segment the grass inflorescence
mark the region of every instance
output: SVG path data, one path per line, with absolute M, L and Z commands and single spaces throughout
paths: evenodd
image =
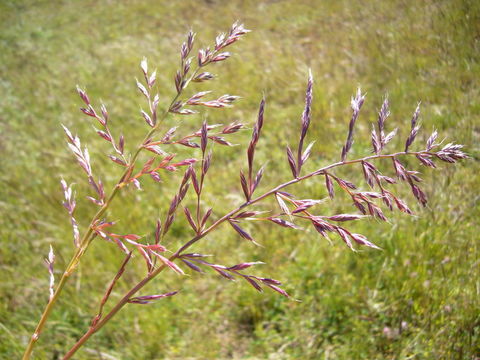
M 117 345 L 129 341 L 127 356 L 197 356 L 184 351 L 193 346 L 199 357 L 246 357 L 251 354 L 314 358 L 326 353 L 342 357 L 360 353 L 368 357 L 449 356 L 474 354 L 478 340 L 473 278 L 477 251 L 474 234 L 475 198 L 468 195 L 476 181 L 474 161 L 454 173 L 440 163 L 454 161 L 463 156 L 457 145 L 450 144 L 451 139 L 464 141 L 475 159 L 473 142 L 475 110 L 465 98 L 475 96 L 467 83 L 443 96 L 438 77 L 424 85 L 413 71 L 397 77 L 400 87 L 372 76 L 378 64 L 372 60 L 370 74 L 362 62 L 375 56 L 376 45 L 384 53 L 383 62 L 409 67 L 414 57 L 428 79 L 428 69 L 420 61 L 434 55 L 411 53 L 402 63 L 395 59 L 395 49 L 383 49 L 375 41 L 364 49 L 351 48 L 356 58 L 343 57 L 357 70 L 354 81 L 370 87 L 366 103 L 362 91 L 353 96 L 350 115 L 338 101 L 354 88 L 349 70 L 340 63 L 329 68 L 350 83 L 340 86 L 307 55 L 322 44 L 304 43 L 306 60 L 318 81 L 308 80 L 302 117 L 299 96 L 301 74 L 290 72 L 291 88 L 273 86 L 276 80 L 282 82 L 302 52 L 263 64 L 274 71 L 270 78 L 256 78 L 252 63 L 263 62 L 260 52 L 282 51 L 282 41 L 261 31 L 240 45 L 238 58 L 201 52 L 198 65 L 228 60 L 214 83 L 215 93 L 207 94 L 200 86 L 181 104 L 167 99 L 183 93 L 191 34 L 180 51 L 181 69 L 177 72 L 167 65 L 172 59 L 142 61 L 137 87 L 148 103 L 116 100 L 133 98 L 123 89 L 107 100 L 101 85 L 78 88 L 85 114 L 97 121 L 98 140 L 88 136 L 90 124 L 69 118 L 65 103 L 53 107 L 48 96 L 37 109 L 49 109 L 49 115 L 63 111 L 61 122 L 83 136 L 81 145 L 69 130 L 66 136 L 86 176 L 88 189 L 69 163 L 52 119 L 43 127 L 35 126 L 35 132 L 53 133 L 51 145 L 38 152 L 32 136 L 17 153 L 17 162 L 5 160 L 6 210 L 18 202 L 29 205 L 15 213 L 15 227 L 6 222 L 2 231 L 8 236 L 31 239 L 7 245 L 3 251 L 7 272 L 28 261 L 41 268 L 41 254 L 48 254 L 48 243 L 54 246 L 46 260 L 51 276 L 38 277 L 37 282 L 7 276 L 6 289 L 21 281 L 34 284 L 35 296 L 17 296 L 5 302 L 5 310 L 22 308 L 4 324 L 6 353 L 19 355 L 26 344 L 16 336 L 21 332 L 26 340 L 40 309 L 49 298 L 49 281 L 59 281 L 71 255 L 66 250 L 73 231 L 57 221 L 66 215 L 54 210 L 62 201 L 56 184 L 63 175 L 64 204 L 73 228 L 74 248 L 81 249 L 82 263 L 74 272 L 63 296 L 73 298 L 73 304 L 59 303 L 38 345 L 38 354 L 65 353 L 84 331 L 99 326 L 117 304 L 127 305 L 123 314 L 90 339 L 80 357 L 101 352 L 117 355 Z M 160 138 L 142 140 L 138 118 L 154 130 L 159 123 L 155 110 L 162 107 L 170 112 L 190 117 L 180 124 L 189 136 L 174 135 L 179 118 L 167 118 Z M 267 288 L 302 299 L 301 303 L 284 301 L 250 291 L 244 286 L 224 284 L 210 276 L 197 277 L 194 272 L 210 270 L 228 279 L 236 278 L 258 290 Z M 190 278 L 181 282 L 182 291 L 177 295 L 178 277 L 167 276 L 146 286 L 128 290 L 146 271 L 148 277 L 163 265 L 180 274 L 193 271 Z M 382 253 L 347 254 L 340 246 L 330 247 L 313 234 L 334 235 L 331 242 L 383 247 Z M 23 165 L 34 175 L 27 180 L 39 188 L 25 197 L 13 196 L 20 192 Z M 267 92 L 252 131 L 243 129 L 263 88 Z M 461 58 L 475 71 L 475 55 L 447 43 L 450 56 Z M 193 112 L 200 107 L 223 108 L 239 101 L 229 93 L 237 93 L 245 99 L 234 108 L 210 112 L 206 121 Z M 459 7 L 430 6 L 438 17 L 463 19 Z M 13 121 L 3 124 L 12 138 L 4 144 L 8 155 L 17 135 L 28 138 L 28 127 L 16 135 Z M 447 79 L 463 79 L 463 61 L 454 72 L 442 73 L 442 62 L 433 68 Z M 305 4 L 295 7 L 290 17 L 299 21 L 299 29 L 308 29 L 313 19 L 299 20 Z M 219 228 L 188 254 L 182 245 L 193 231 L 192 245 L 212 230 Z M 413 169 L 438 166 L 434 179 L 427 173 L 422 185 Z M 233 253 L 229 245 L 236 235 L 265 247 L 256 249 L 240 242 Z M 144 338 L 133 344 L 131 332 L 164 338 L 161 345 Z M 129 170 L 133 146 L 140 142 L 139 167 Z M 36 204 L 38 199 L 51 208 L 51 213 L 27 211 Z M 17 106 L 13 98 L 22 92 L 16 89 L 3 109 L 5 115 Z M 368 107 L 380 90 L 391 92 L 382 103 Z M 198 72 L 198 81 L 211 82 L 218 73 Z M 399 218 L 389 207 L 408 213 L 415 212 L 419 217 Z M 111 201 L 108 189 L 115 188 L 120 184 L 108 212 L 100 210 Z M 421 31 L 441 32 L 434 23 L 418 25 Z M 204 334 L 210 334 L 221 347 L 202 344 Z M 259 196 L 264 206 L 236 210 L 235 204 L 255 205 Z M 425 206 L 427 197 L 432 199 L 425 211 L 410 205 L 413 198 Z M 391 230 L 380 222 L 363 219 L 365 215 L 396 224 Z M 166 145 L 179 148 L 175 160 L 162 148 Z M 352 16 L 354 8 L 345 5 L 336 16 Z M 390 184 L 397 177 L 404 184 L 395 195 Z M 421 98 L 422 115 L 402 103 L 414 104 Z M 150 91 L 155 81 L 162 82 L 158 99 Z M 100 156 L 109 151 L 99 140 L 113 147 L 107 164 Z M 158 301 L 158 307 L 140 308 L 135 305 Z M 471 26 L 466 19 L 451 37 Z M 296 37 L 305 39 L 301 31 L 285 38 L 285 43 Z M 153 76 L 152 63 L 166 65 Z M 44 8 L 38 7 L 17 14 L 27 16 Z M 25 256 L 18 258 L 12 251 L 26 248 Z M 117 245 L 128 253 L 122 264 Z M 405 11 L 400 19 L 422 17 Z M 77 236 L 90 231 L 95 241 Z M 393 44 L 404 42 L 402 35 L 394 35 Z M 178 167 L 182 175 L 173 174 L 171 182 L 168 173 Z M 400 74 L 386 67 L 389 79 Z M 287 281 L 284 288 L 269 276 Z M 86 78 L 71 83 L 94 84 Z M 409 120 L 394 114 L 413 113 Z M 133 76 L 128 60 L 124 72 Z M 140 116 L 128 118 L 140 106 Z M 76 6 L 62 8 L 65 16 Z M 6 53 L 8 67 L 16 66 Z M 215 259 L 202 257 L 206 253 L 215 253 Z M 462 126 L 452 127 L 455 116 Z M 83 202 L 86 191 L 92 204 Z M 142 193 L 129 189 L 141 185 Z M 84 254 L 83 244 L 93 247 Z M 92 156 L 84 151 L 84 143 L 92 152 Z M 257 32 L 262 26 L 251 21 Z M 433 52 L 442 57 L 442 47 Z M 149 162 L 151 155 L 162 161 Z M 160 300 L 175 295 L 174 301 Z M 249 143 L 247 158 L 242 154 Z M 452 227 L 461 220 L 463 227 Z M 149 321 L 153 313 L 159 320 Z M 93 297 L 79 295 L 85 291 Z

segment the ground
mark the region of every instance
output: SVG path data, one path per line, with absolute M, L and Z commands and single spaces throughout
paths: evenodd
M 111 188 L 121 171 L 105 157 L 109 147 L 93 133 L 92 123 L 80 113 L 75 84 L 85 87 L 96 104 L 102 99 L 110 109 L 113 132 L 127 134 L 126 147 L 130 152 L 147 131 L 138 109 L 146 106 L 135 88 L 135 77 L 141 77 L 139 62 L 146 55 L 152 68 L 157 68 L 161 106 L 165 107 L 174 94 L 173 76 L 178 65 L 180 45 L 189 29 L 195 30 L 200 45 L 211 44 L 215 35 L 239 20 L 253 31 L 231 49 L 233 57 L 212 70 L 219 77 L 206 88 L 243 97 L 233 108 L 210 111 L 181 120 L 183 129 L 197 129 L 205 117 L 210 123 L 240 121 L 252 127 L 261 96 L 267 97 L 264 132 L 258 146 L 256 164 L 267 164 L 260 191 L 290 177 L 284 148 L 297 139 L 309 67 L 315 78 L 312 125 L 308 140 L 316 140 L 309 170 L 338 160 L 348 126 L 350 97 L 359 85 L 368 94 L 358 124 L 352 158 L 369 154 L 369 131 L 385 94 L 389 96 L 392 114 L 386 126 L 399 128 L 399 136 L 388 149 L 401 149 L 417 102 L 421 101 L 422 132 L 413 148 L 420 148 L 435 127 L 446 140 L 465 144 L 471 159 L 454 166 L 441 165 L 433 171 L 408 160 L 409 167 L 421 170 L 429 202 L 428 208 L 417 207 L 407 189 L 399 185 L 398 193 L 413 207 L 416 217 L 387 213 L 391 222 L 361 221 L 352 226 L 384 249 L 352 252 L 336 237 L 332 246 L 311 229 L 299 232 L 265 224 L 247 227 L 263 247 L 253 247 L 225 226 L 195 246 L 194 251 L 214 254 L 216 262 L 229 265 L 242 261 L 265 261 L 256 273 L 282 280 L 296 302 L 272 292 L 258 293 L 243 282 L 227 282 L 212 273 L 180 277 L 168 272 L 151 284 L 142 295 L 181 289 L 178 295 L 149 306 L 129 305 L 78 353 L 77 359 L 476 359 L 480 354 L 478 207 L 480 106 L 480 7 L 477 1 L 265 1 L 26 1 L 0 2 L 0 240 L 1 281 L 0 286 L 0 358 L 19 358 L 48 298 L 48 273 L 43 261 L 51 243 L 57 256 L 55 276 L 59 277 L 73 250 L 68 215 L 62 207 L 61 177 L 75 184 L 78 201 L 77 219 L 83 232 L 95 209 L 84 197 L 90 193 L 83 176 L 68 150 L 60 124 L 69 126 L 89 148 L 95 173 Z M 96 240 L 63 294 L 36 349 L 36 359 L 54 359 L 65 352 L 86 329 L 109 280 L 122 260 L 113 244 Z M 158 216 L 163 217 L 180 174 L 166 176 L 164 184 L 144 183 L 144 192 L 126 191 L 116 199 L 108 218 L 118 221 L 118 232 L 150 233 Z M 246 148 L 251 133 L 248 129 L 234 139 L 240 145 L 228 150 L 216 145 L 206 199 L 216 218 L 241 201 L 237 169 L 246 168 Z M 326 198 L 323 180 L 314 179 L 290 190 L 300 197 Z M 348 200 L 339 196 L 334 202 L 326 201 L 316 212 L 327 214 L 355 211 Z M 181 216 L 166 244 L 173 249 L 191 235 Z M 111 296 L 115 299 L 145 271 L 139 261 Z M 365 188 L 360 167 L 338 173 Z M 198 150 L 179 150 L 179 156 L 198 156 Z M 169 117 L 165 127 L 180 122 L 177 117 Z

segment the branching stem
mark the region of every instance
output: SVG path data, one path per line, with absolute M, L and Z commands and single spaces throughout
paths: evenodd
M 133 172 L 137 159 L 144 147 L 145 142 L 153 136 L 158 130 L 161 124 L 166 118 L 172 105 L 176 102 L 183 92 L 179 91 L 155 126 L 149 131 L 140 145 L 138 146 L 127 167 L 120 179 L 112 190 L 110 195 L 92 219 L 85 234 L 81 239 L 80 243 L 61 278 L 53 295 L 46 306 L 33 334 L 30 339 L 23 356 L 21 360 L 26 360 L 30 359 L 33 348 L 38 340 L 52 309 L 70 276 L 75 270 L 81 258 L 88 248 L 95 237 L 93 227 L 101 218 L 107 210 L 120 189 L 125 185 L 124 180 Z M 197 68 L 187 80 L 182 90 L 186 88 L 191 81 L 197 74 L 200 68 Z
M 318 169 L 310 173 L 281 184 L 254 199 L 247 201 L 217 220 L 209 227 L 198 234 L 178 249 L 168 260 L 172 261 L 176 259 L 186 250 L 215 229 L 221 224 L 246 207 L 257 203 L 271 195 L 291 185 L 295 184 L 312 177 L 325 174 L 327 170 L 341 166 L 359 163 L 365 161 L 386 158 L 392 158 L 404 155 L 433 155 L 425 150 L 420 152 L 399 152 L 391 154 L 377 154 L 358 159 L 347 161 L 340 161 Z M 102 328 L 124 305 L 128 303 L 128 300 L 165 269 L 166 265 L 163 264 L 151 272 L 127 292 L 109 312 L 94 325 L 89 328 L 88 330 L 65 355 L 63 360 L 70 359 L 75 353 L 91 336 Z

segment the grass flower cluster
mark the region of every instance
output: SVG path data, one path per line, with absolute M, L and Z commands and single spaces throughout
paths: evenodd
M 420 105 L 413 111 L 408 132 L 401 150 L 392 150 L 390 144 L 402 132 L 388 126 L 390 104 L 386 95 L 371 131 L 371 153 L 352 158 L 356 127 L 366 97 L 359 88 L 351 100 L 351 116 L 344 144 L 338 151 L 338 161 L 310 171 L 305 171 L 305 165 L 315 151 L 315 141 L 309 137 L 309 127 L 320 125 L 312 117 L 313 97 L 313 75 L 309 73 L 306 86 L 304 109 L 299 121 L 296 139 L 285 147 L 284 160 L 292 172 L 289 181 L 274 183 L 261 182 L 269 170 L 268 164 L 257 164 L 255 154 L 268 150 L 269 144 L 262 141 L 264 124 L 276 116 L 268 112 L 266 98 L 261 100 L 246 153 L 246 166 L 238 171 L 238 190 L 244 200 L 226 213 L 221 213 L 205 201 L 205 185 L 223 169 L 215 167 L 214 149 L 219 146 L 232 147 L 237 134 L 248 130 L 245 124 L 237 121 L 224 123 L 199 123 L 196 131 L 185 133 L 181 125 L 169 128 L 164 126 L 166 117 L 191 117 L 207 108 L 217 109 L 232 107 L 240 97 L 228 94 L 212 96 L 211 80 L 216 78 L 211 69 L 231 58 L 230 47 L 250 31 L 239 23 L 234 23 L 228 31 L 217 36 L 212 45 L 195 50 L 196 34 L 190 31 L 180 49 L 180 65 L 173 78 L 174 96 L 166 109 L 159 109 L 160 97 L 157 91 L 157 70 L 152 71 L 146 58 L 140 62 L 141 78 L 135 81 L 145 106 L 137 116 L 145 122 L 147 129 L 144 140 L 132 147 L 128 137 L 117 133 L 115 122 L 105 104 L 94 102 L 83 88 L 76 87 L 83 105 L 80 110 L 93 121 L 96 135 L 108 143 L 112 150 L 106 154 L 112 165 L 122 168 L 122 175 L 109 192 L 96 174 L 88 150 L 71 130 L 64 126 L 67 142 L 92 191 L 87 197 L 98 209 L 82 232 L 75 212 L 77 205 L 74 187 L 65 180 L 61 180 L 64 197 L 63 205 L 68 213 L 72 227 L 74 254 L 59 279 L 54 278 L 55 255 L 51 246 L 46 262 L 50 275 L 49 300 L 26 348 L 23 359 L 29 359 L 42 335 L 47 336 L 48 319 L 66 284 L 79 267 L 93 242 L 113 243 L 124 256 L 118 270 L 109 283 L 88 328 L 62 359 L 69 359 L 95 334 L 126 306 L 146 305 L 181 294 L 179 287 L 160 294 L 143 294 L 144 287 L 161 274 L 183 276 L 187 273 L 203 273 L 209 270 L 228 280 L 241 280 L 259 292 L 269 289 L 286 297 L 290 297 L 281 282 L 255 270 L 263 262 L 246 260 L 233 265 L 223 265 L 212 262 L 206 253 L 189 251 L 191 247 L 224 224 L 240 237 L 253 245 L 263 246 L 247 228 L 247 223 L 272 225 L 298 231 L 310 228 L 330 242 L 341 241 L 354 252 L 361 247 L 380 249 L 381 245 L 352 230 L 350 222 L 371 219 L 387 222 L 386 209 L 412 215 L 413 211 L 394 189 L 400 187 L 409 188 L 415 199 L 423 206 L 427 206 L 427 196 L 422 188 L 420 174 L 406 158 L 416 159 L 418 166 L 435 169 L 438 162 L 454 163 L 467 158 L 460 145 L 441 141 L 437 131 L 432 131 L 424 144 L 417 140 L 420 129 Z M 155 220 L 156 226 L 148 235 L 116 231 L 116 222 L 109 217 L 109 209 L 123 205 L 117 194 L 127 191 L 141 191 L 146 182 L 156 182 L 161 192 L 166 183 L 178 181 L 172 173 L 181 173 L 176 192 L 165 206 L 165 218 Z M 129 289 L 117 301 L 109 298 L 128 267 L 135 261 L 144 262 L 145 276 L 131 283 Z M 308 182 L 322 183 L 330 198 L 299 198 L 290 189 L 293 185 Z M 180 217 L 185 217 L 192 235 L 178 248 L 171 248 L 168 241 L 172 227 Z M 331 202 L 330 209 L 337 209 L 336 200 L 339 193 L 351 200 L 352 208 L 342 211 L 320 212 L 317 205 Z M 192 82 L 206 88 L 198 92 L 189 92 Z M 180 147 L 192 152 L 187 156 L 178 156 Z M 342 168 L 352 168 L 348 177 L 339 174 Z M 272 207 L 267 198 L 275 198 L 276 206 Z M 367 189 L 360 186 L 364 179 Z

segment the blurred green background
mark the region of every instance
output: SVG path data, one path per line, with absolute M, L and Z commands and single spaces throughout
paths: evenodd
M 308 68 L 312 69 L 315 78 L 312 128 L 307 140 L 317 140 L 308 170 L 337 161 L 349 121 L 349 100 L 359 84 L 368 96 L 359 120 L 352 158 L 369 154 L 369 132 L 385 93 L 389 94 L 392 114 L 386 126 L 400 128 L 399 135 L 388 148 L 401 150 L 417 100 L 422 100 L 422 132 L 413 148 L 420 148 L 435 127 L 446 140 L 465 144 L 471 160 L 431 171 L 408 159 L 406 163 L 424 173 L 424 188 L 430 199 L 428 208 L 420 209 L 404 185 L 395 190 L 417 212 L 415 218 L 388 212 L 391 224 L 374 221 L 357 222 L 349 226 L 385 249 L 350 252 L 338 238 L 332 247 L 312 229 L 297 232 L 262 223 L 246 227 L 265 248 L 254 248 L 225 225 L 196 245 L 194 251 L 214 254 L 216 263 L 231 265 L 241 261 L 263 261 L 267 263 L 250 272 L 283 280 L 296 302 L 269 291 L 260 294 L 243 282 L 231 283 L 211 273 L 180 277 L 168 271 L 142 291 L 143 295 L 181 289 L 181 294 L 149 306 L 129 305 L 79 352 L 76 359 L 478 359 L 480 352 L 479 204 L 480 60 L 480 2 L 475 0 L 425 1 L 193 1 L 0 1 L 0 267 L 0 359 L 19 358 L 48 298 L 48 274 L 43 261 L 51 243 L 57 256 L 56 275 L 58 279 L 73 250 L 68 216 L 61 204 L 60 176 L 77 185 L 77 218 L 83 232 L 96 208 L 84 198 L 91 193 L 65 142 L 61 122 L 78 134 L 91 153 L 94 173 L 111 189 L 121 170 L 104 156 L 111 149 L 94 134 L 91 121 L 81 114 L 75 84 L 85 87 L 96 106 L 102 98 L 110 110 L 113 133 L 126 133 L 126 148 L 131 151 L 147 131 L 138 109 L 146 107 L 133 79 L 142 76 L 138 64 L 144 55 L 158 72 L 157 88 L 164 108 L 174 95 L 173 77 L 179 62 L 179 47 L 190 27 L 197 32 L 198 45 L 212 44 L 215 35 L 239 20 L 254 31 L 230 49 L 234 57 L 209 69 L 219 77 L 197 88 L 242 96 L 234 108 L 208 111 L 188 118 L 169 117 L 166 127 L 181 122 L 181 134 L 198 128 L 205 117 L 210 123 L 240 121 L 251 127 L 263 92 L 268 97 L 264 132 L 258 146 L 257 165 L 268 163 L 259 193 L 290 177 L 284 151 L 286 143 L 296 144 Z M 87 328 L 105 288 L 122 260 L 116 246 L 98 239 L 89 250 L 56 307 L 35 351 L 36 359 L 57 359 Z M 117 232 L 150 233 L 158 216 L 163 217 L 181 174 L 172 174 L 160 185 L 144 180 L 144 192 L 127 190 L 117 197 L 107 218 L 118 221 Z M 241 202 L 238 169 L 247 167 L 245 152 L 251 131 L 244 131 L 231 139 L 240 146 L 227 149 L 216 145 L 204 206 L 214 206 L 214 219 Z M 298 197 L 325 198 L 323 179 L 314 179 L 291 189 Z M 113 300 L 144 274 L 143 262 L 137 258 L 112 295 Z M 180 215 L 165 243 L 173 250 L 192 235 Z M 334 203 L 328 201 L 315 209 L 319 215 L 353 211 L 349 199 L 339 196 Z M 364 187 L 360 168 L 352 167 L 338 173 Z M 198 151 L 178 149 L 179 156 L 199 156 Z M 268 209 L 275 205 L 268 202 L 257 208 Z

